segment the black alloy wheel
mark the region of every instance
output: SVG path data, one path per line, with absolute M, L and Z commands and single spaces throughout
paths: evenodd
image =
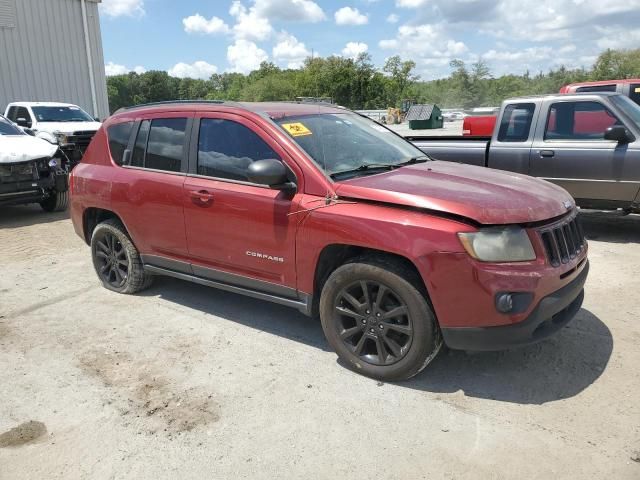
M 364 362 L 378 366 L 390 366 L 402 360 L 410 349 L 414 337 L 413 325 L 408 306 L 394 290 L 383 283 L 370 280 L 359 280 L 341 289 L 336 297 L 334 308 L 334 322 L 340 339 L 350 351 Z
M 95 250 L 96 268 L 101 280 L 116 289 L 122 288 L 125 284 L 129 275 L 130 263 L 126 250 L 118 238 L 112 232 L 104 231 L 99 237 L 95 239 Z

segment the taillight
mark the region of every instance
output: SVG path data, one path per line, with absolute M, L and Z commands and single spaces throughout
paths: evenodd
M 69 190 L 70 194 L 73 194 L 74 192 L 74 186 L 75 182 L 74 181 L 74 175 L 72 170 L 69 174 Z

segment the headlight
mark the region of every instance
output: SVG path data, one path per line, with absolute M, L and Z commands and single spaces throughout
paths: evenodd
M 62 133 L 57 133 L 55 134 L 57 141 L 58 139 L 58 143 L 62 145 L 68 143 L 68 139 L 66 134 Z
M 532 245 L 526 231 L 519 227 L 498 227 L 483 229 L 477 232 L 467 233 L 457 233 L 460 239 L 462 244 L 469 255 L 478 260 L 486 262 L 515 262 L 536 260 L 536 256 Z

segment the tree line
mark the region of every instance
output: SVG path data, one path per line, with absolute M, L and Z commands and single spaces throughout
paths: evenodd
M 394 56 L 387 59 L 382 69 L 376 69 L 368 54 L 362 54 L 355 59 L 333 56 L 325 58 L 308 58 L 301 69 L 282 69 L 270 62 L 263 62 L 258 69 L 248 74 L 230 73 L 213 74 L 208 80 L 170 77 L 165 71 L 150 71 L 142 74 L 132 73 L 108 77 L 107 82 L 109 101 L 111 112 L 130 105 L 169 100 L 190 100 L 197 99 L 243 101 L 270 101 L 293 100 L 299 97 L 330 97 L 335 103 L 354 109 L 383 109 L 400 106 L 403 100 L 408 99 L 420 103 L 434 103 L 444 108 L 468 108 L 486 106 L 498 106 L 506 97 L 557 92 L 565 84 L 582 81 L 627 78 L 640 78 L 640 50 L 608 50 L 601 53 L 591 68 L 568 69 L 564 67 L 534 74 L 493 76 L 486 62 L 481 60 L 469 65 L 460 60 L 451 61 L 452 72 L 450 77 L 431 81 L 421 81 L 415 70 L 415 62 Z

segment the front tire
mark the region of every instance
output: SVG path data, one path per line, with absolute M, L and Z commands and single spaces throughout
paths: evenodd
M 132 294 L 143 290 L 149 287 L 153 279 L 152 275 L 146 274 L 138 251 L 128 236 L 122 223 L 115 219 L 109 219 L 97 225 L 92 234 L 91 243 L 92 258 L 95 270 L 104 287 L 115 292 L 126 294 Z
M 396 381 L 409 379 L 424 369 L 437 354 L 442 344 L 441 337 L 434 314 L 425 296 L 416 286 L 415 274 L 403 265 L 374 259 L 362 259 L 337 268 L 330 276 L 323 287 L 320 302 L 320 314 L 322 326 L 327 339 L 338 355 L 353 370 L 373 378 L 386 381 Z
M 69 195 L 68 191 L 61 192 L 53 190 L 48 198 L 40 202 L 42 209 L 47 212 L 59 212 L 64 211 L 68 208 Z

